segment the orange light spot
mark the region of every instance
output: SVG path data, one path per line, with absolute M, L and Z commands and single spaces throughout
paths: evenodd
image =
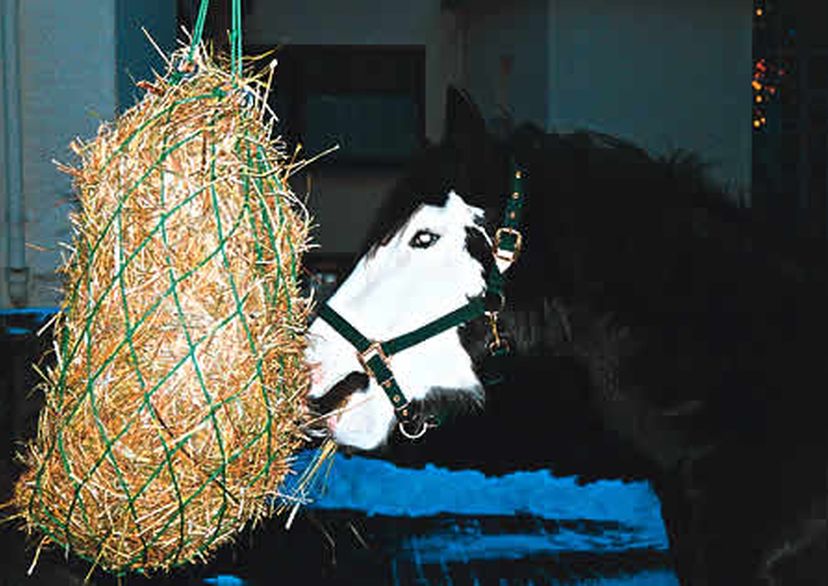
M 753 80 L 751 86 L 752 84 L 753 89 L 757 91 L 761 90 L 762 86 L 763 85 L 759 82 L 755 80 Z
M 759 128 L 761 124 L 761 123 L 759 120 L 755 119 L 754 118 L 753 123 L 754 128 Z
M 763 99 L 761 95 L 756 95 L 755 97 L 755 101 L 756 103 L 760 103 L 764 100 Z
M 763 14 L 763 9 L 761 8 L 757 8 L 755 11 L 756 16 L 761 17 Z

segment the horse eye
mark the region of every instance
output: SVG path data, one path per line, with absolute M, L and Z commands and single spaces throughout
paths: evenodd
M 414 248 L 427 248 L 431 246 L 439 240 L 440 236 L 428 230 L 423 229 L 416 232 L 409 242 L 409 245 Z

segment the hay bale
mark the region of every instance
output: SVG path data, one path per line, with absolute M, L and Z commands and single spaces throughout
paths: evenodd
M 246 525 L 272 513 L 265 497 L 275 494 L 290 468 L 291 455 L 302 445 L 309 377 L 303 357 L 308 302 L 300 295 L 297 274 L 308 240 L 309 217 L 286 183 L 291 167 L 282 143 L 271 138 L 274 118 L 267 108 L 264 76 L 237 79 L 199 50 L 194 75 L 180 79 L 175 67 L 142 88 L 149 89 L 141 101 L 110 124 L 102 125 L 95 140 L 72 145 L 82 162 L 71 172 L 79 202 L 70 254 L 61 268 L 66 280 L 65 299 L 55 329 L 56 366 L 44 374 L 45 401 L 36 435 L 23 456 L 27 468 L 15 486 L 14 504 L 27 529 L 113 573 L 162 570 L 207 557 Z M 184 50 L 171 61 L 184 62 Z

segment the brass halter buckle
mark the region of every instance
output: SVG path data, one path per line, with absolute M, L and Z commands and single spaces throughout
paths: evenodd
M 376 356 L 378 356 L 385 365 L 390 368 L 389 359 L 383 350 L 380 342 L 373 341 L 364 352 L 357 352 L 357 357 L 366 374 L 378 381 L 379 380 L 368 364 L 370 360 Z
M 399 406 L 396 401 L 405 399 L 400 395 L 395 395 L 392 399 L 392 403 L 395 407 L 395 411 L 399 420 L 398 427 L 402 435 L 412 441 L 423 437 L 428 430 L 438 425 L 429 421 L 412 412 L 412 404 L 409 400 Z M 374 340 L 364 352 L 357 352 L 357 357 L 365 372 L 389 392 L 389 385 L 393 384 L 394 379 L 393 375 L 381 381 L 374 371 L 367 365 L 374 357 L 378 357 L 390 371 L 389 359 L 382 348 L 381 343 Z M 412 431 L 406 428 L 412 424 L 420 424 Z
M 501 260 L 510 265 L 517 259 L 522 249 L 523 237 L 520 231 L 512 228 L 505 227 L 501 227 L 496 230 L 495 234 L 493 252 L 495 258 Z M 512 251 L 501 248 L 501 242 L 504 235 L 509 235 L 514 236 L 515 240 L 514 250 Z

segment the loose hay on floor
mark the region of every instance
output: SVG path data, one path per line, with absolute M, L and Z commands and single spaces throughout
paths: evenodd
M 45 401 L 36 435 L 23 456 L 27 468 L 15 488 L 14 503 L 27 529 L 113 573 L 162 570 L 207 557 L 246 525 L 274 512 L 267 505 L 290 470 L 290 457 L 301 447 L 307 415 L 305 398 L 309 382 L 303 355 L 308 304 L 299 291 L 297 275 L 308 241 L 309 217 L 286 183 L 292 167 L 281 142 L 271 138 L 274 119 L 266 105 L 266 76 L 233 80 L 228 68 L 215 64 L 201 49 L 196 52 L 196 72 L 179 80 L 172 66 L 165 76 L 140 86 L 148 90 L 141 101 L 110 124 L 102 125 L 95 140 L 72 145 L 81 162 L 77 167 L 62 167 L 73 176 L 78 201 L 71 252 L 61 268 L 66 284 L 64 304 L 55 326 L 56 365 L 45 373 Z M 172 62 L 185 61 L 183 50 Z

